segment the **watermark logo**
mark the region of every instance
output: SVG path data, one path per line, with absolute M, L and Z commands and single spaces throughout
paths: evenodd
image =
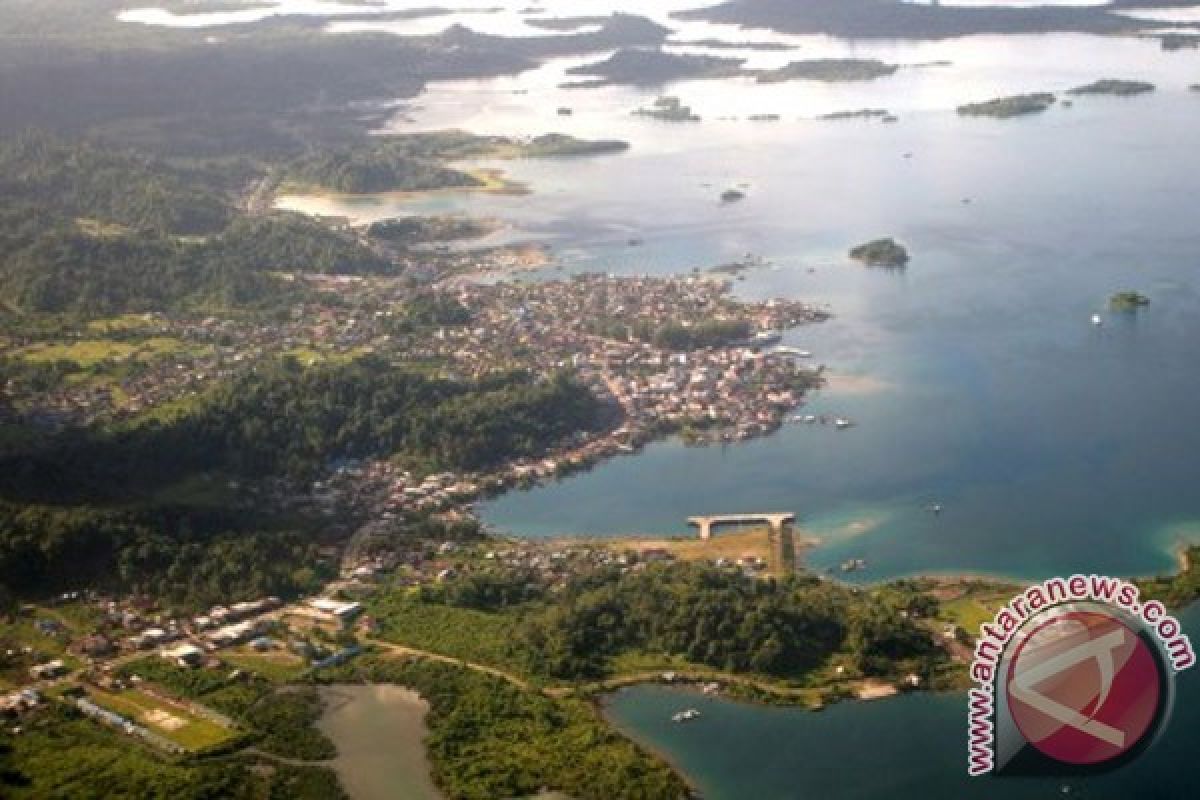
M 1069 578 L 1055 578 L 1030 587 L 1009 602 L 990 623 L 981 626 L 970 671 L 976 686 L 969 691 L 968 771 L 973 776 L 988 774 L 1078 774 L 1114 768 L 1136 757 L 1150 745 L 1166 726 L 1173 698 L 1174 674 L 1195 664 L 1191 643 L 1177 622 L 1157 600 L 1141 604 L 1137 586 L 1116 578 L 1076 575 Z

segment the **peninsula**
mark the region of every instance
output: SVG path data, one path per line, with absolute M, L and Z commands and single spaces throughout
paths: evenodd
M 616 85 L 655 86 L 681 80 L 688 80 L 731 77 L 741 74 L 745 59 L 701 55 L 670 53 L 660 49 L 642 48 L 625 48 L 617 51 L 605 60 L 573 67 L 567 70 L 567 74 L 592 77 L 585 85 L 592 86 Z

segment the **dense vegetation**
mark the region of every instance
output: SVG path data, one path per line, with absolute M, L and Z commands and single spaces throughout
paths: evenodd
M 1131 96 L 1155 91 L 1155 85 L 1149 82 L 1113 79 L 1102 79 L 1095 82 L 1068 90 L 1067 94 L 1078 95 L 1105 94 L 1120 96 Z
M 906 248 L 891 238 L 883 238 L 868 242 L 853 248 L 849 251 L 849 256 L 853 259 L 859 261 L 867 266 L 878 267 L 890 267 L 897 268 L 906 266 L 910 258 Z
M 160 510 L 124 511 L 13 505 L 0 503 L 0 585 L 22 597 L 36 597 L 85 587 L 151 595 L 171 604 L 193 607 L 275 594 L 284 596 L 313 591 L 331 577 L 331 568 L 321 566 L 313 539 L 297 531 L 250 529 L 226 516 Z
M 482 186 L 482 181 L 470 173 L 444 166 L 445 162 L 484 157 L 525 157 L 534 158 L 591 155 L 619 152 L 629 148 L 627 143 L 615 140 L 583 140 L 563 134 L 550 133 L 523 140 L 473 135 L 458 131 L 439 131 L 399 136 L 381 136 L 341 149 L 322 149 L 292 161 L 285 169 L 284 176 L 287 181 L 350 193 L 367 193 L 391 191 L 411 191 Z
M 1182 608 L 1200 597 L 1200 546 L 1191 546 L 1183 553 L 1183 569 L 1177 574 L 1137 580 L 1143 599 L 1158 599 L 1173 608 Z
M 474 382 L 456 381 L 398 369 L 370 356 L 354 362 L 301 369 L 287 363 L 255 372 L 216 390 L 201 410 L 166 429 L 139 429 L 130 433 L 119 449 L 135 459 L 152 456 L 154 450 L 183 453 L 194 468 L 222 469 L 253 476 L 281 473 L 304 478 L 314 477 L 331 458 L 392 454 L 434 469 L 476 470 L 491 467 L 508 458 L 536 455 L 575 431 L 593 429 L 600 424 L 601 406 L 591 393 L 565 375 L 540 383 L 524 373 L 497 374 Z
M 567 72 L 572 75 L 595 76 L 587 85 L 625 84 L 639 86 L 655 86 L 675 81 L 727 77 L 738 75 L 745 60 L 710 56 L 671 53 L 658 49 L 635 48 L 619 50 L 604 60 L 569 68 Z
M 210 391 L 194 410 L 167 423 L 152 422 L 108 433 L 69 432 L 33 453 L 23 452 L 0 459 L 0 492 L 51 499 L 69 492 L 111 494 L 123 486 L 154 487 L 199 471 L 215 470 L 253 477 L 284 475 L 300 480 L 312 480 L 332 459 L 391 454 L 415 466 L 428 469 L 481 470 L 510 458 L 537 455 L 572 434 L 606 425 L 605 409 L 592 393 L 563 373 L 541 382 L 522 372 L 499 374 L 472 381 L 449 380 L 399 368 L 370 355 L 349 363 L 322 364 L 305 369 L 291 359 L 258 369 Z
M 25 311 L 103 313 L 127 311 L 287 302 L 294 294 L 272 275 L 277 272 L 377 273 L 391 270 L 390 263 L 350 237 L 302 216 L 280 214 L 255 218 L 236 214 L 226 187 L 232 177 L 219 169 L 183 171 L 160 161 L 79 142 L 70 143 L 41 134 L 28 133 L 0 145 L 0 277 L 6 302 Z
M 549 133 L 534 137 L 521 145 L 520 152 L 524 157 L 535 158 L 581 156 L 623 152 L 629 148 L 628 143 L 620 140 L 584 140 L 558 133 Z
M 529 620 L 522 635 L 535 671 L 566 679 L 598 677 L 607 673 L 609 659 L 626 651 L 663 653 L 727 671 L 798 677 L 823 663 L 831 654 L 848 647 L 865 674 L 892 674 L 904 660 L 929 657 L 935 649 L 929 635 L 894 606 L 870 597 L 854 597 L 844 589 L 806 576 L 775 582 L 748 578 L 739 572 L 692 564 L 654 565 L 644 570 L 577 582 L 540 615 Z
M 757 75 L 757 82 L 762 83 L 775 83 L 793 80 L 810 80 L 828 82 L 842 82 L 865 81 L 894 74 L 898 70 L 898 66 L 875 59 L 848 59 L 815 59 L 795 61 L 777 69 L 760 71 Z
M 195 169 L 186 172 L 161 161 L 103 147 L 91 142 L 68 143 L 53 137 L 28 132 L 8 140 L 0 139 L 0 197 L 7 206 L 20 202 L 36 207 L 41 214 L 49 210 L 67 219 L 89 218 L 135 230 L 182 234 L 201 234 L 219 231 L 231 220 L 231 208 L 224 197 L 211 189 L 223 176 Z
M 678 12 L 675 16 L 801 34 L 826 34 L 837 38 L 938 39 L 986 33 L 1026 33 L 1071 32 L 1114 33 L 1139 29 L 1137 20 L 1114 13 L 1109 7 L 1076 7 L 1046 4 L 1029 7 L 1012 7 L 999 4 L 983 6 L 970 4 L 913 3 L 883 0 L 729 0 L 718 5 Z M 1147 2 L 1143 0 L 1124 0 L 1127 6 Z
M 17 800 L 25 798 L 69 797 L 81 800 L 258 800 L 339 800 L 345 796 L 331 771 L 315 767 L 293 767 L 277 763 L 267 770 L 252 769 L 253 760 L 228 760 L 191 764 L 167 763 L 142 746 L 66 708 L 50 707 L 23 721 L 21 735 L 0 734 L 0 795 Z
M 450 800 L 491 800 L 495 798 L 532 796 L 544 789 L 559 790 L 578 800 L 664 800 L 687 797 L 686 787 L 667 765 L 611 730 L 587 703 L 574 699 L 555 699 L 519 689 L 504 680 L 447 664 L 366 656 L 335 670 L 322 672 L 322 681 L 363 680 L 401 684 L 415 689 L 431 704 L 426 723 L 431 731 L 426 742 L 433 765 L 435 781 Z
M 721 347 L 749 340 L 751 333 L 751 325 L 743 320 L 728 320 L 712 319 L 685 326 L 678 323 L 669 323 L 653 331 L 649 339 L 655 346 L 676 352 L 681 352 L 710 347 Z
M 411 155 L 406 147 L 395 145 L 396 140 L 383 140 L 374 146 L 308 155 L 294 162 L 288 167 L 288 180 L 348 193 L 367 193 L 393 191 L 410 191 L 460 187 L 472 187 L 482 185 L 478 179 L 464 172 L 444 167 L 440 163 Z
M 493 231 L 493 226 L 480 220 L 463 216 L 445 215 L 443 216 L 412 216 L 378 221 L 369 225 L 368 236 L 399 245 L 408 246 L 428 243 L 479 238 Z
M 1150 299 L 1146 296 L 1136 291 L 1130 290 L 1125 290 L 1113 294 L 1109 300 L 1109 305 L 1112 310 L 1117 311 L 1135 311 L 1150 304 Z
M 993 99 L 988 101 L 962 105 L 957 108 L 957 114 L 964 116 L 983 116 L 1004 119 L 1047 111 L 1056 101 L 1056 96 L 1051 93 L 1032 93 Z

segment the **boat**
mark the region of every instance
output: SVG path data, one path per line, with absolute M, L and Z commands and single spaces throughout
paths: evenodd
M 835 426 L 839 429 L 845 429 L 853 426 L 853 422 L 845 418 L 838 417 L 834 421 Z
M 1102 317 L 1098 314 L 1092 314 L 1091 321 L 1092 325 L 1097 326 L 1103 326 L 1103 321 Z
M 676 713 L 671 718 L 673 722 L 680 723 L 696 720 L 700 716 L 700 712 L 694 708 L 690 708 Z
M 751 339 L 752 346 L 763 346 L 774 345 L 781 341 L 782 336 L 778 331 L 770 330 L 762 330 L 755 333 Z
M 817 416 L 810 414 L 803 417 L 803 422 L 807 424 L 813 424 L 817 422 Z

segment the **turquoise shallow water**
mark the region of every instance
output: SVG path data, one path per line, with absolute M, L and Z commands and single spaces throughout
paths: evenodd
M 842 703 L 819 713 L 736 703 L 662 686 L 643 686 L 624 690 L 609 697 L 605 712 L 618 727 L 638 741 L 664 754 L 700 788 L 706 800 L 823 800 L 963 798 L 1003 798 L 1007 800 L 1058 798 L 1182 800 L 1195 797 L 1194 756 L 1200 744 L 1200 674 L 1193 669 L 1180 674 L 1174 711 L 1164 736 L 1138 760 L 1110 774 L 1082 779 L 968 778 L 966 774 L 966 698 L 964 694 L 910 695 L 870 702 Z M 685 707 L 695 707 L 703 714 L 698 721 L 683 726 L 670 721 L 671 714 Z M 1193 607 L 1182 616 L 1185 631 L 1194 637 L 1200 632 L 1200 608 Z

